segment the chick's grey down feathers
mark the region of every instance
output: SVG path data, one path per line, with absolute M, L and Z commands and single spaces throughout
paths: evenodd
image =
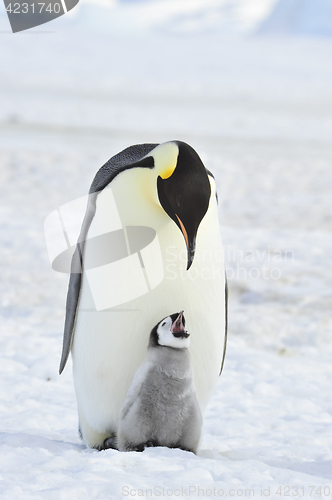
M 118 448 L 122 451 L 141 451 L 147 446 L 166 446 L 171 448 L 175 447 L 196 453 L 201 433 L 202 418 L 195 391 L 190 363 L 190 356 L 187 349 L 178 349 L 162 346 L 153 347 L 149 346 L 148 357 L 135 376 L 121 411 L 118 433 Z

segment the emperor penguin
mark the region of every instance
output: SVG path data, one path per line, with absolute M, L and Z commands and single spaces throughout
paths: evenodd
M 185 310 L 188 330 L 193 334 L 189 349 L 200 410 L 203 415 L 224 364 L 227 327 L 227 286 L 225 278 L 222 246 L 218 218 L 218 200 L 214 176 L 204 165 L 196 151 L 185 142 L 172 141 L 161 144 L 142 144 L 131 146 L 114 156 L 102 166 L 95 176 L 89 192 L 87 208 L 72 261 L 67 299 L 63 346 L 60 368 L 61 374 L 71 351 L 73 364 L 73 378 L 77 401 L 80 434 L 86 446 L 101 450 L 111 446 L 118 430 L 120 411 L 135 373 L 144 360 L 150 327 L 172 311 Z
M 179 448 L 196 453 L 201 433 L 202 417 L 194 385 L 188 349 L 190 341 L 188 332 L 185 327 L 185 319 L 182 311 L 164 318 L 151 330 L 147 358 L 136 373 L 120 413 L 117 442 L 119 451 L 141 451 L 150 446 L 166 446 L 172 448 Z

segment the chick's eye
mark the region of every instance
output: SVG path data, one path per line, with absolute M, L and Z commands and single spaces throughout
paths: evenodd
M 166 324 L 166 322 L 163 322 L 161 326 L 165 326 Z

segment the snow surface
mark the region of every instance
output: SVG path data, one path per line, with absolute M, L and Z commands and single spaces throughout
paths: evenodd
M 1 326 L 0 499 L 94 499 L 133 498 L 143 492 L 147 498 L 254 497 L 274 499 L 287 498 L 332 498 L 331 420 L 331 326 L 332 265 L 331 248 L 332 75 L 330 61 L 332 41 L 297 37 L 292 39 L 227 38 L 214 31 L 204 34 L 150 30 L 112 35 L 101 33 L 80 21 L 74 30 L 72 21 L 60 18 L 45 28 L 15 35 L 2 33 L 0 49 L 0 124 Z M 61 205 L 85 194 L 96 171 L 105 160 L 128 145 L 143 142 L 160 142 L 173 139 L 185 140 L 193 146 L 218 179 L 221 230 L 224 241 L 230 287 L 229 340 L 224 370 L 206 414 L 198 455 L 164 448 L 148 449 L 142 453 L 86 450 L 78 438 L 76 406 L 70 364 L 60 378 L 58 374 L 68 276 L 50 270 L 43 232 L 44 217 Z

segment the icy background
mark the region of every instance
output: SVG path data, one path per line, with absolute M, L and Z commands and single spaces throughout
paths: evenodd
M 0 499 L 38 499 L 55 500 L 127 498 L 125 486 L 133 488 L 130 499 L 142 489 L 157 487 L 152 498 L 163 496 L 194 499 L 224 492 L 223 498 L 253 497 L 245 489 L 253 489 L 256 498 L 329 498 L 332 477 L 331 434 L 331 328 L 332 262 L 331 247 L 332 129 L 331 0 L 166 0 L 106 2 L 80 4 L 71 14 L 35 29 L 12 35 L 3 4 L 0 8 L 0 124 L 1 326 Z M 219 190 L 220 225 L 225 247 L 230 288 L 229 341 L 224 371 L 206 414 L 199 455 L 164 448 L 148 449 L 142 454 L 86 450 L 77 435 L 77 417 L 70 363 L 60 378 L 58 374 L 68 277 L 50 270 L 43 232 L 43 220 L 57 207 L 87 193 L 92 177 L 103 162 L 126 146 L 141 142 L 161 142 L 174 139 L 184 140 L 193 146 L 216 176 Z

